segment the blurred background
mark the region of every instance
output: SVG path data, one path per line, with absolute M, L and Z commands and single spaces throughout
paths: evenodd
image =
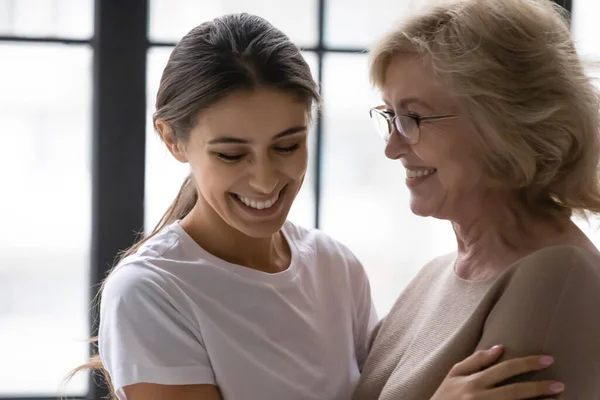
M 323 115 L 316 119 L 311 138 L 312 158 L 307 179 L 289 218 L 305 226 L 321 228 L 349 246 L 364 264 L 372 282 L 373 295 L 379 314 L 384 315 L 420 266 L 434 256 L 454 250 L 454 239 L 449 223 L 412 216 L 408 208 L 408 197 L 400 164 L 383 157 L 383 144 L 371 128 L 367 110 L 381 101 L 368 82 L 366 48 L 397 20 L 423 6 L 428 0 L 306 0 L 286 2 L 271 0 L 0 0 L 0 399 L 100 398 L 103 394 L 84 373 L 66 385 L 61 383 L 68 371 L 85 361 L 89 352 L 88 337 L 94 333 L 95 310 L 92 299 L 118 251 L 131 245 L 137 232 L 151 229 L 171 202 L 187 172 L 186 167 L 172 160 L 152 129 L 153 102 L 162 71 L 173 45 L 191 28 L 208 19 L 230 12 L 251 12 L 267 18 L 300 45 L 322 89 L 324 104 Z M 600 56 L 599 28 L 597 22 L 600 4 L 597 0 L 576 0 L 559 2 L 572 13 L 572 31 L 581 55 L 589 59 Z M 597 224 L 580 224 L 598 245 L 600 240 Z

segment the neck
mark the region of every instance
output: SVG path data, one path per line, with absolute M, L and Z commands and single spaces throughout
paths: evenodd
M 490 201 L 479 207 L 469 204 L 469 210 L 464 210 L 463 216 L 456 218 L 452 222 L 457 241 L 458 255 L 455 270 L 458 275 L 466 279 L 478 280 L 493 277 L 498 275 L 515 262 L 529 254 L 544 247 L 563 244 L 569 244 L 586 246 L 589 242 L 583 233 L 569 220 L 563 223 L 551 222 L 529 212 L 516 201 L 496 196 L 494 201 Z
M 182 227 L 204 250 L 225 261 L 269 273 L 281 272 L 289 266 L 291 257 L 289 248 L 281 230 L 267 237 L 251 237 L 230 226 L 200 197 L 198 202 L 192 210 L 181 222 Z

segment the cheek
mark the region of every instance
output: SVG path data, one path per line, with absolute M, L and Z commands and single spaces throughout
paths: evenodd
M 424 166 L 434 167 L 440 170 L 450 168 L 448 167 L 456 161 L 456 150 L 452 148 L 451 143 L 448 143 L 443 137 L 431 135 L 429 135 L 425 138 L 424 138 L 417 144 L 412 147 L 413 152 L 421 161 Z
M 430 135 L 416 146 L 414 150 L 415 154 L 422 160 L 425 165 L 434 167 L 438 169 L 438 179 L 443 186 L 450 190 L 475 186 L 480 180 L 480 169 L 476 160 L 475 151 L 469 143 L 458 137 L 461 137 L 453 132 L 438 132 L 440 133 Z
M 207 156 L 189 161 L 190 167 L 195 177 L 199 189 L 205 198 L 216 197 L 222 196 L 223 192 L 227 191 L 240 176 L 240 171 L 237 170 L 235 165 L 229 165 L 211 156 Z
M 306 147 L 301 148 L 294 153 L 283 159 L 282 164 L 282 169 L 284 173 L 288 176 L 293 179 L 301 179 L 305 174 L 307 170 L 308 162 L 308 153 Z
M 454 146 L 449 153 L 454 167 L 456 178 L 462 182 L 464 186 L 473 187 L 479 185 L 481 178 L 481 173 L 482 169 L 479 163 L 479 150 L 474 147 L 472 142 L 465 140 L 461 140 L 459 144 Z
M 470 196 L 476 192 L 480 186 L 481 182 L 481 169 L 477 164 L 473 156 L 458 152 L 454 155 L 450 155 L 441 167 L 440 179 L 444 187 L 456 197 Z

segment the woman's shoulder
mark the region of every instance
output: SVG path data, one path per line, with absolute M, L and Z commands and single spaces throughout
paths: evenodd
M 103 283 L 102 300 L 111 299 L 131 300 L 133 298 L 155 298 L 168 296 L 169 293 L 176 291 L 174 281 L 169 275 L 168 271 L 153 258 L 149 257 L 138 257 L 132 255 L 120 262 L 111 272 Z
M 556 309 L 561 309 L 563 314 L 581 306 L 582 302 L 590 305 L 595 304 L 594 308 L 600 307 L 600 254 L 584 248 L 568 245 L 561 245 L 544 248 L 532 253 L 513 264 L 511 268 L 496 281 L 495 288 L 501 292 L 502 304 L 511 304 L 507 312 L 514 312 L 515 307 L 530 309 L 540 313 L 544 310 L 554 313 Z
M 176 230 L 171 226 L 167 226 L 140 244 L 136 250 L 119 261 L 106 279 L 103 285 L 105 295 L 128 296 L 134 293 L 155 296 L 168 294 L 171 288 L 176 286 L 178 271 L 180 265 L 186 265 L 190 260 L 182 239 Z
M 517 262 L 498 282 L 489 308 L 478 347 L 483 348 L 499 343 L 505 346 L 504 359 L 536 354 L 548 354 L 555 357 L 557 363 L 537 377 L 547 379 L 561 379 L 571 391 L 571 398 L 589 398 L 591 388 L 597 393 L 597 375 L 598 368 L 597 355 L 600 349 L 597 333 L 600 329 L 600 314 L 597 310 L 600 306 L 600 256 L 595 252 L 583 248 L 571 246 L 552 246 L 535 252 Z
M 163 259 L 173 257 L 173 250 L 182 245 L 181 230 L 177 222 L 164 227 L 157 232 L 143 237 L 139 243 L 134 246 L 136 251 L 128 252 L 129 254 L 121 259 L 118 264 L 119 266 L 139 262 L 140 260 Z
M 363 264 L 355 254 L 349 247 L 337 239 L 322 230 L 314 228 L 306 228 L 287 221 L 283 228 L 287 238 L 298 250 L 302 255 L 303 262 L 314 269 L 313 270 L 325 273 L 325 271 L 335 271 L 347 273 L 351 276 L 362 281 L 367 279 Z
M 354 255 L 350 249 L 343 243 L 327 233 L 320 229 L 314 228 L 308 228 L 301 226 L 287 220 L 283 228 L 288 240 L 292 241 L 295 245 L 304 249 L 308 249 L 318 255 L 339 255 L 346 257 L 354 258 Z
M 532 284 L 538 282 L 541 284 L 554 282 L 577 281 L 581 279 L 585 280 L 590 279 L 597 282 L 600 289 L 600 253 L 586 248 L 570 245 L 560 245 L 558 246 L 550 246 L 536 251 L 522 258 L 513 265 L 511 273 L 511 280 L 528 281 Z

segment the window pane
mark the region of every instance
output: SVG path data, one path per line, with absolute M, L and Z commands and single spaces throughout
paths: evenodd
M 380 96 L 369 85 L 367 71 L 367 56 L 360 54 L 328 54 L 324 60 L 324 133 L 322 223 L 323 229 L 348 246 L 364 264 L 371 280 L 373 296 L 378 312 L 382 315 L 386 313 L 401 291 L 423 264 L 435 256 L 453 250 L 455 242 L 450 224 L 442 221 L 417 217 L 412 214 L 408 205 L 408 191 L 404 184 L 405 173 L 400 162 L 388 160 L 383 154 L 384 144 L 375 132 L 369 117 L 369 108 L 381 104 Z
M 600 44 L 597 39 L 600 29 L 598 25 L 596 16 L 600 11 L 600 2 L 593 0 L 574 0 L 573 4 L 571 30 L 578 51 L 584 62 L 588 74 L 594 78 L 600 90 Z M 579 219 L 575 219 L 576 222 L 594 243 L 596 246 L 600 247 L 600 218 L 594 217 L 587 222 Z
M 578 0 L 573 1 L 572 24 L 572 32 L 578 51 L 585 61 L 589 72 L 596 78 L 600 77 L 600 65 L 593 66 L 590 64 L 597 64 L 600 60 L 600 44 L 597 39 L 600 32 L 595 16 L 600 10 L 600 3 L 595 0 Z
M 155 109 L 154 104 L 161 76 L 172 48 L 151 48 L 148 55 L 147 94 L 147 113 L 146 174 L 145 224 L 147 232 L 153 229 L 176 196 L 181 184 L 189 171 L 187 165 L 177 162 L 168 151 L 154 130 L 152 124 L 152 115 Z M 314 158 L 311 151 L 311 158 L 309 162 L 309 169 L 304 184 L 290 213 L 289 219 L 304 226 L 310 227 L 314 226 L 314 192 L 313 188 L 314 180 Z M 316 56 L 312 53 L 304 53 L 306 58 L 314 74 L 316 75 Z M 311 135 L 311 145 L 315 136 L 313 131 Z
M 31 36 L 43 36 L 87 39 L 91 37 L 93 32 L 93 0 L 0 0 L 0 35 Z
M 82 394 L 86 389 L 85 377 L 78 378 L 67 388 L 60 385 L 68 371 L 84 362 L 87 356 L 89 296 L 90 192 L 91 51 L 88 47 L 52 45 L 0 45 L 0 120 L 2 145 L 0 149 L 0 186 L 3 194 L 0 198 L 0 218 L 4 227 L 0 232 L 0 353 L 0 396 L 17 396 Z
M 360 0 L 326 0 L 326 14 L 327 22 L 325 26 L 325 42 L 328 47 L 343 47 L 362 48 L 370 46 L 379 36 L 392 28 L 395 22 L 405 17 L 407 13 L 416 11 L 419 7 L 428 0 L 374 0 L 370 1 Z
M 148 233 L 153 229 L 176 196 L 181 185 L 189 170 L 186 164 L 180 163 L 173 158 L 153 128 L 152 117 L 155 110 L 155 101 L 162 73 L 173 48 L 151 48 L 148 53 L 147 62 L 147 92 L 146 155 L 145 190 L 145 229 Z
M 191 29 L 203 22 L 228 13 L 246 12 L 261 16 L 286 33 L 293 41 L 302 46 L 315 46 L 317 39 L 317 0 L 307 0 L 283 3 L 276 0 L 202 0 L 150 0 L 150 41 L 167 41 L 176 42 Z
M 315 123 L 317 118 L 316 112 L 314 112 L 312 118 L 312 124 L 309 135 L 309 155 L 308 168 L 303 185 L 297 196 L 288 216 L 289 220 L 304 227 L 311 228 L 315 227 L 315 193 L 314 189 L 315 179 L 315 163 L 317 155 L 315 147 L 316 139 Z M 304 52 L 303 55 L 309 65 L 315 80 L 317 79 L 317 57 L 315 53 L 311 52 Z

